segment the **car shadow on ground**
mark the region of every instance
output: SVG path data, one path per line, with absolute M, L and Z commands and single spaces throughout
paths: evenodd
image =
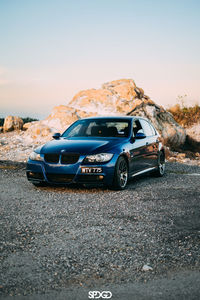
M 130 190 L 134 190 L 136 187 L 138 188 L 142 187 L 145 184 L 152 184 L 157 182 L 157 180 L 161 180 L 161 178 L 157 178 L 153 173 L 146 173 L 148 174 L 143 174 L 133 178 L 130 178 L 126 187 L 124 190 L 117 190 L 111 187 L 106 186 L 102 185 L 88 184 L 59 184 L 46 184 L 43 186 L 38 186 L 32 187 L 38 190 L 50 192 L 57 192 L 78 193 L 95 193 L 108 192 L 106 193 L 121 192 Z M 169 175 L 165 174 L 163 178 Z

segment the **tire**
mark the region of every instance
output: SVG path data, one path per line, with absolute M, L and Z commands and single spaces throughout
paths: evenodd
M 117 190 L 121 190 L 125 189 L 126 185 L 127 185 L 128 177 L 128 165 L 124 157 L 120 156 L 117 161 L 115 168 L 113 184 L 113 188 Z
M 158 166 L 155 172 L 155 175 L 158 177 L 162 177 L 164 175 L 165 171 L 165 157 L 164 152 L 161 151 L 159 154 L 158 159 Z
M 38 187 L 42 187 L 46 186 L 46 183 L 44 182 L 31 182 L 34 186 Z

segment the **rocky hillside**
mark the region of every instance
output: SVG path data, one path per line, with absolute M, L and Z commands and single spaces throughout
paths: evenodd
M 166 144 L 179 146 L 179 145 L 184 143 L 186 136 L 185 131 L 173 118 L 171 114 L 158 105 L 146 95 L 142 89 L 137 87 L 134 81 L 130 79 L 119 80 L 113 81 L 103 84 L 100 89 L 92 89 L 81 91 L 75 95 L 68 105 L 63 105 L 55 107 L 50 115 L 44 120 L 30 124 L 25 135 L 37 143 L 42 138 L 49 139 L 53 132 L 58 131 L 62 131 L 68 127 L 73 122 L 78 119 L 85 117 L 101 115 L 140 115 L 149 118 L 162 136 Z
M 15 159 L 20 160 L 23 151 L 23 160 L 35 145 L 42 144 L 51 139 L 54 132 L 58 131 L 62 132 L 74 121 L 84 117 L 102 115 L 137 115 L 149 118 L 163 138 L 166 145 L 176 148 L 185 143 L 186 137 L 186 130 L 176 122 L 170 112 L 168 112 L 162 107 L 157 104 L 145 94 L 143 89 L 136 86 L 135 82 L 131 79 L 122 79 L 113 81 L 103 84 L 100 89 L 94 89 L 84 90 L 75 95 L 71 101 L 66 105 L 62 105 L 55 107 L 49 116 L 44 120 L 24 124 L 23 129 L 24 131 L 18 131 L 17 134 L 9 133 L 9 135 L 5 133 L 1 134 L 0 139 L 0 151 L 1 149 L 0 159 Z M 12 141 L 12 145 L 9 141 L 9 137 Z M 26 154 L 24 155 L 24 150 L 25 148 Z

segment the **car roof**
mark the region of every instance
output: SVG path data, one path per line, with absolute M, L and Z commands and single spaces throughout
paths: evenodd
M 83 118 L 80 120 L 102 120 L 106 119 L 104 120 L 110 120 L 108 119 L 113 120 L 111 119 L 120 120 L 125 120 L 123 121 L 128 120 L 139 119 L 143 119 L 147 121 L 149 121 L 148 119 L 143 117 L 137 116 L 120 116 L 114 115 L 116 116 L 100 116 L 94 117 L 96 116 L 92 117 Z

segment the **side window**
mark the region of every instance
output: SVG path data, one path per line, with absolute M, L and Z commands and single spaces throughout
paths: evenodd
M 140 120 L 142 126 L 144 131 L 144 133 L 146 136 L 150 136 L 155 135 L 155 131 L 154 133 L 152 126 L 150 126 L 150 125 L 147 121 L 143 120 Z
M 156 136 L 156 131 L 154 127 L 149 123 L 150 126 L 152 130 L 154 136 L 155 134 Z
M 133 122 L 133 136 L 137 135 L 135 134 L 138 133 L 144 133 L 144 131 L 139 120 L 137 120 Z

